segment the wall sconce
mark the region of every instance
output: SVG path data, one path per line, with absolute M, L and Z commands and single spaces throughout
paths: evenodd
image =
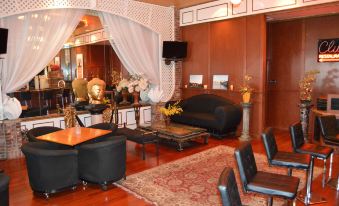
M 206 89 L 209 87 L 207 85 L 203 85 L 203 88 Z
M 242 0 L 230 0 L 232 4 L 236 5 L 240 4 Z

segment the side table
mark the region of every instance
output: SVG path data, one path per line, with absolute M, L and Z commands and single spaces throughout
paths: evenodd
M 242 102 L 241 105 L 243 108 L 243 124 L 242 133 L 239 139 L 241 141 L 246 141 L 250 140 L 249 129 L 250 112 L 252 105 L 252 103 L 246 103 Z

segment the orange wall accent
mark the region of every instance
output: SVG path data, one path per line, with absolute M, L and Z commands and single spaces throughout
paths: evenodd
M 242 17 L 229 20 L 201 24 L 184 27 L 182 29 L 182 34 L 183 40 L 188 42 L 188 56 L 183 63 L 183 85 L 188 85 L 190 74 L 203 74 L 203 84 L 207 85 L 209 89 L 183 88 L 183 99 L 195 95 L 205 93 L 212 93 L 232 100 L 237 103 L 241 103 L 241 94 L 237 91 L 243 82 L 244 75 L 247 74 L 254 76 L 250 84 L 256 89 L 253 98 L 253 106 L 250 125 L 251 133 L 255 136 L 259 136 L 264 127 L 265 113 L 265 100 L 266 58 L 266 22 L 264 15 L 255 15 L 257 16 Z M 212 79 L 215 74 L 229 74 L 229 84 L 233 84 L 235 88 L 234 91 L 216 90 L 212 90 Z

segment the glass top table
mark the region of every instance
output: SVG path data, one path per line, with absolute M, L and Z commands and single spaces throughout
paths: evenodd
M 153 124 L 148 124 L 140 125 L 139 128 L 146 130 L 153 131 L 157 132 L 159 138 L 162 139 L 170 140 L 176 142 L 178 145 L 177 150 L 182 152 L 183 148 L 183 143 L 186 142 L 194 140 L 199 138 L 203 138 L 205 144 L 208 144 L 208 140 L 209 134 L 206 129 L 191 126 L 180 124 L 175 123 L 171 123 L 167 125 L 163 123 L 157 123 Z

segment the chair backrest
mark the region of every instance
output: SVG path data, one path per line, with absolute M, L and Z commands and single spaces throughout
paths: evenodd
M 337 134 L 337 128 L 336 116 L 334 115 L 330 115 L 326 116 L 319 116 L 318 119 L 317 117 L 321 132 L 321 133 L 324 138 L 330 138 L 328 139 L 335 138 Z
M 269 127 L 270 128 L 266 128 L 264 132 L 262 134 L 262 138 L 266 152 L 269 164 L 272 160 L 278 151 L 278 150 L 274 134 L 273 133 L 273 128 Z
M 237 163 L 242 183 L 244 191 L 247 191 L 247 185 L 257 173 L 257 169 L 255 160 L 252 148 L 250 142 L 245 142 L 247 143 L 243 143 L 240 147 L 235 150 L 235 156 Z
M 39 136 L 40 136 L 54 132 L 62 130 L 61 128 L 48 126 L 44 126 L 42 127 L 38 127 L 31 129 L 28 131 L 27 132 L 28 141 L 30 142 L 34 142 L 39 141 L 35 138 Z
M 222 200 L 222 205 L 225 206 L 240 206 L 242 205 L 237 185 L 233 169 L 229 167 L 226 167 L 221 174 L 219 178 L 218 187 Z
M 292 124 L 289 128 L 290 130 L 290 135 L 292 142 L 292 146 L 295 153 L 296 151 L 296 149 L 300 148 L 304 143 L 304 138 L 302 130 L 302 126 L 300 122 Z

